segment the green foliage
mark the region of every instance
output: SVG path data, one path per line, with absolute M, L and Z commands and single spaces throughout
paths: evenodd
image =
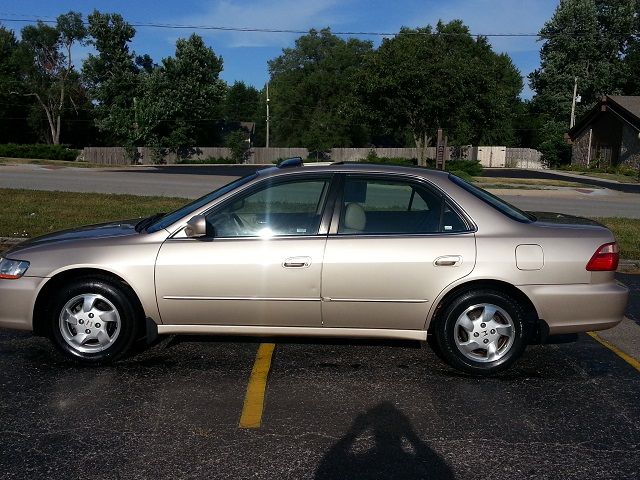
M 228 135 L 226 140 L 227 146 L 231 151 L 231 158 L 234 163 L 244 163 L 248 157 L 249 149 L 249 143 L 247 140 L 247 136 L 245 132 L 239 130 L 233 132 Z
M 135 34 L 135 29 L 118 14 L 101 13 L 96 10 L 88 16 L 88 32 L 90 36 L 89 44 L 93 45 L 97 54 L 89 54 L 83 65 L 82 74 L 90 95 L 96 103 L 95 114 L 95 122 L 100 131 L 106 135 L 108 143 L 134 146 L 139 144 L 135 119 L 134 100 L 139 93 L 139 73 L 134 61 L 134 54 L 129 50 L 129 45 Z
M 21 47 L 14 33 L 0 25 L 0 143 L 12 141 L 25 142 L 30 140 L 26 134 L 30 131 L 25 113 L 33 108 L 33 101 L 31 97 L 25 97 L 15 93 L 22 93 L 23 82 L 19 80 L 24 65 L 29 63 L 30 59 L 26 57 L 25 52 Z
M 176 160 L 176 164 L 229 164 L 233 163 L 231 159 L 226 157 L 216 157 L 210 156 L 205 158 L 183 158 Z
M 635 21 L 632 2 L 617 2 L 614 9 L 611 1 L 579 0 L 563 0 L 557 7 L 553 17 L 545 24 L 540 33 L 543 42 L 540 67 L 530 75 L 531 85 L 536 94 L 533 103 L 538 112 L 547 113 L 554 121 L 562 121 L 568 126 L 573 93 L 574 77 L 578 77 L 578 92 L 583 100 L 578 106 L 578 115 L 589 109 L 602 95 L 616 93 L 622 70 L 621 55 L 632 33 Z
M 357 123 L 355 117 L 360 103 L 354 92 L 354 79 L 364 58 L 372 52 L 372 42 L 350 38 L 345 40 L 332 34 L 329 29 L 313 30 L 297 39 L 294 47 L 284 49 L 282 55 L 269 61 L 271 113 L 273 121 L 273 143 L 280 146 L 304 146 L 311 152 L 324 152 L 333 147 L 346 147 L 365 144 L 368 139 L 367 127 Z
M 390 131 L 410 131 L 417 148 L 429 145 L 438 128 L 444 128 L 451 141 L 459 144 L 508 143 L 512 141 L 511 120 L 522 86 L 521 76 L 508 56 L 494 53 L 486 38 L 473 38 L 462 21 L 457 20 L 446 24 L 439 22 L 435 28 L 402 29 L 398 36 L 383 40 L 382 44 L 367 60 L 357 79 L 358 93 L 366 105 L 366 112 L 371 122 L 382 126 Z
M 261 110 L 264 106 L 260 92 L 255 88 L 251 86 L 247 86 L 244 82 L 237 81 L 227 89 L 223 107 L 225 119 L 230 122 L 247 122 L 251 121 L 256 122 L 262 113 Z
M 634 177 L 634 178 L 639 176 L 639 171 L 636 169 L 628 167 L 622 165 L 616 166 L 610 166 L 606 168 L 588 167 L 581 165 L 568 164 L 570 165 L 564 165 L 559 168 L 560 170 L 569 171 L 579 172 L 584 173 L 603 173 L 626 176 L 627 177 Z
M 473 176 L 463 170 L 448 170 L 450 173 L 464 180 L 469 182 L 473 181 Z
M 23 59 L 30 59 L 21 64 L 21 83 L 17 93 L 36 99 L 33 105 L 46 116 L 48 141 L 57 145 L 60 141 L 63 115 L 68 106 L 75 106 L 74 98 L 82 96 L 80 78 L 74 68 L 72 56 L 72 45 L 83 43 L 87 33 L 80 13 L 71 11 L 57 17 L 55 26 L 50 26 L 39 20 L 35 25 L 27 25 L 22 29 L 20 48 L 24 50 Z
M 481 176 L 483 173 L 483 168 L 479 161 L 463 160 L 450 160 L 445 163 L 445 168 L 446 170 L 459 176 L 456 172 L 463 172 L 472 177 L 475 176 Z
M 80 150 L 71 149 L 62 145 L 54 145 L 38 144 L 30 145 L 8 144 L 4 144 L 0 146 L 0 157 L 42 159 L 56 160 L 75 161 L 80 153 Z
M 206 46 L 202 38 L 195 34 L 186 39 L 177 39 L 175 56 L 163 59 L 162 65 L 143 77 L 141 84 L 141 99 L 137 102 L 138 136 L 137 142 L 153 143 L 174 149 L 195 145 L 210 145 L 212 135 L 216 130 L 216 118 L 220 117 L 224 92 L 224 83 L 218 78 L 222 68 L 222 59 L 215 54 L 211 48 Z
M 554 121 L 550 119 L 541 126 L 539 133 L 539 142 L 537 146 L 538 150 L 542 153 L 542 161 L 549 167 L 555 167 L 570 163 L 571 159 L 571 147 L 564 139 L 564 134 L 567 130 L 567 126 L 562 122 Z

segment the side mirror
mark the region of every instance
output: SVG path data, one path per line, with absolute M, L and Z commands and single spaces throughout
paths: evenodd
M 185 230 L 185 235 L 190 238 L 197 238 L 202 237 L 206 235 L 206 219 L 204 215 L 196 215 L 187 222 Z

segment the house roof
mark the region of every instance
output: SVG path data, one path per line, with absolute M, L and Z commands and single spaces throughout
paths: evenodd
M 580 133 L 590 125 L 602 114 L 608 112 L 615 115 L 635 129 L 640 131 L 640 96 L 629 96 L 607 95 L 602 98 L 593 108 L 578 121 L 574 127 L 569 130 L 568 134 L 571 139 L 575 139 Z

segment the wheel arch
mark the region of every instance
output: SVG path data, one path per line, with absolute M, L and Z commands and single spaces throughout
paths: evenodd
M 117 274 L 109 271 L 97 268 L 74 268 L 55 273 L 41 288 L 37 295 L 33 310 L 33 334 L 39 336 L 49 336 L 50 334 L 47 322 L 47 309 L 55 291 L 67 282 L 71 280 L 82 278 L 99 278 L 113 283 L 117 286 L 121 287 L 124 293 L 128 296 L 137 312 L 139 320 L 143 322 L 145 318 L 145 311 L 138 295 L 129 283 Z
M 526 312 L 527 318 L 537 330 L 540 318 L 539 313 L 531 299 L 521 290 L 512 284 L 502 280 L 490 279 L 475 279 L 454 286 L 440 297 L 432 311 L 430 316 L 427 321 L 427 331 L 430 335 L 438 320 L 438 315 L 448 303 L 461 294 L 472 290 L 483 289 L 494 289 L 498 291 L 503 292 L 511 296 L 522 305 Z

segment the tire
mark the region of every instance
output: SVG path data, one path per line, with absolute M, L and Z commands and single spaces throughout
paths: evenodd
M 48 309 L 51 337 L 56 347 L 69 359 L 85 364 L 94 365 L 105 364 L 122 358 L 130 351 L 137 337 L 140 323 L 139 315 L 127 291 L 106 277 L 87 277 L 77 279 L 59 289 L 55 294 Z
M 453 368 L 472 375 L 487 376 L 506 370 L 521 356 L 526 347 L 531 330 L 526 321 L 525 311 L 519 303 L 508 295 L 497 290 L 483 289 L 465 292 L 453 299 L 440 314 L 433 330 L 440 357 Z

